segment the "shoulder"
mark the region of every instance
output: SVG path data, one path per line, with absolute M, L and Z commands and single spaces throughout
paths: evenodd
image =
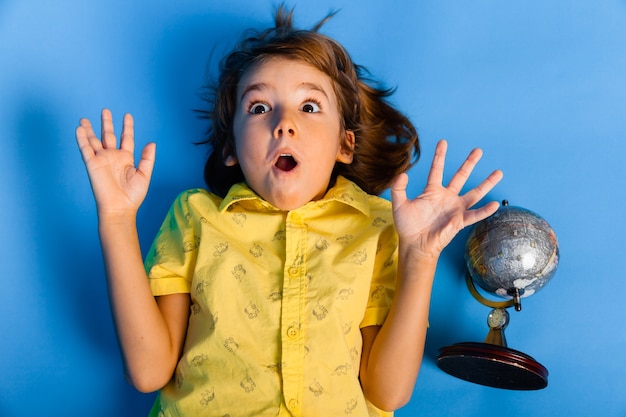
M 217 211 L 222 201 L 222 198 L 212 193 L 205 189 L 199 188 L 192 188 L 194 189 L 189 189 L 182 192 L 176 197 L 172 205 L 174 210 L 181 210 L 186 213 L 213 211 Z
M 208 198 L 209 199 L 218 198 L 216 199 L 221 199 L 221 198 L 212 193 L 205 189 L 201 188 L 191 188 L 193 189 L 188 189 L 179 193 L 175 200 L 180 201 L 187 201 L 191 198 L 196 199 L 200 199 L 200 200 Z
M 386 213 L 390 215 L 392 214 L 392 206 L 389 200 L 379 196 L 367 194 L 368 198 L 368 203 L 372 212 L 380 213 L 382 214 Z
M 339 201 L 352 206 L 367 215 L 383 215 L 386 213 L 391 215 L 391 201 L 378 196 L 370 194 L 365 191 L 358 185 L 354 182 L 340 175 L 334 185 L 329 191 L 326 197 L 328 199 Z

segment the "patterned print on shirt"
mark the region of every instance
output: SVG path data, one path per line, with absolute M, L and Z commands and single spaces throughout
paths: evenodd
M 235 266 L 231 272 L 234 277 L 240 282 L 242 281 L 245 276 L 247 272 L 243 265 L 239 264 Z
M 346 407 L 344 411 L 348 416 L 350 414 L 357 408 L 358 404 L 358 397 L 354 397 L 356 398 L 351 399 L 347 402 L 346 403 Z
M 229 247 L 229 246 L 228 242 L 221 242 L 214 246 L 215 251 L 214 251 L 213 255 L 214 257 L 218 257 L 222 255 L 228 251 Z
M 234 213 L 231 217 L 234 223 L 241 227 L 243 227 L 247 219 L 247 217 L 245 213 L 237 212 L 239 213 Z
M 345 246 L 349 245 L 353 239 L 354 237 L 353 235 L 349 234 L 347 235 L 336 238 L 336 240 L 340 245 Z
M 194 251 L 194 250 L 198 248 L 200 241 L 201 240 L 199 236 L 194 236 L 194 237 L 193 241 L 188 241 L 183 243 L 183 250 L 185 253 Z
M 211 388 L 202 392 L 201 395 L 200 404 L 204 407 L 208 406 L 210 402 L 214 400 L 215 398 L 215 391 L 214 387 L 211 387 Z
M 260 245 L 255 243 L 249 251 L 249 252 L 253 257 L 258 258 L 262 256 L 263 254 L 263 249 Z
M 246 376 L 240 383 L 240 385 L 244 390 L 246 393 L 250 393 L 254 391 L 256 387 L 256 384 L 252 378 L 248 376 Z
M 309 385 L 309 389 L 313 394 L 315 397 L 319 397 L 323 394 L 324 390 L 323 386 L 315 379 L 313 383 Z
M 354 264 L 357 265 L 361 265 L 367 261 L 367 254 L 366 249 L 363 249 L 354 254 L 352 259 Z

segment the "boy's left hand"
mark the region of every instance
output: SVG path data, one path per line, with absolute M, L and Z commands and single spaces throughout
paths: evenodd
M 493 201 L 479 208 L 470 209 L 480 200 L 503 178 L 503 172 L 497 169 L 476 187 L 461 195 L 459 194 L 482 155 L 482 151 L 478 149 L 473 150 L 452 178 L 446 188 L 442 184 L 447 142 L 442 140 L 437 145 L 425 189 L 416 199 L 409 199 L 406 194 L 408 175 L 403 173 L 395 179 L 391 188 L 392 205 L 395 224 L 400 240 L 412 255 L 436 260 L 444 249 L 460 230 L 492 215 L 499 208 L 499 202 Z

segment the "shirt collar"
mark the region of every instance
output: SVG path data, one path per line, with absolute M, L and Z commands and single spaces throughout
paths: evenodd
M 327 204 L 330 202 L 336 202 L 347 205 L 368 216 L 370 211 L 368 197 L 367 193 L 361 189 L 358 185 L 342 176 L 338 176 L 335 185 L 329 189 L 325 196 L 319 200 L 310 202 L 294 211 L 305 210 L 310 207 L 319 207 Z M 235 205 L 241 205 L 248 209 L 258 211 L 281 211 L 264 200 L 259 196 L 244 183 L 239 183 L 232 186 L 225 198 L 222 201 L 219 208 L 220 212 L 228 211 Z

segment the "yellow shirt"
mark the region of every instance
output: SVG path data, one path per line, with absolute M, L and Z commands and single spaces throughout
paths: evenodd
M 356 417 L 393 415 L 378 410 L 365 399 L 358 379 L 362 342 L 360 327 L 383 324 L 391 304 L 395 284 L 397 257 L 397 241 L 389 201 L 367 194 L 347 179 L 340 177 L 323 199 L 288 212 L 278 210 L 260 198 L 244 184 L 235 185 L 224 199 L 200 189 L 184 192 L 175 200 L 145 261 L 154 296 L 176 293 L 190 293 L 192 303 L 183 354 L 172 381 L 160 391 L 160 416 L 347 416 Z

